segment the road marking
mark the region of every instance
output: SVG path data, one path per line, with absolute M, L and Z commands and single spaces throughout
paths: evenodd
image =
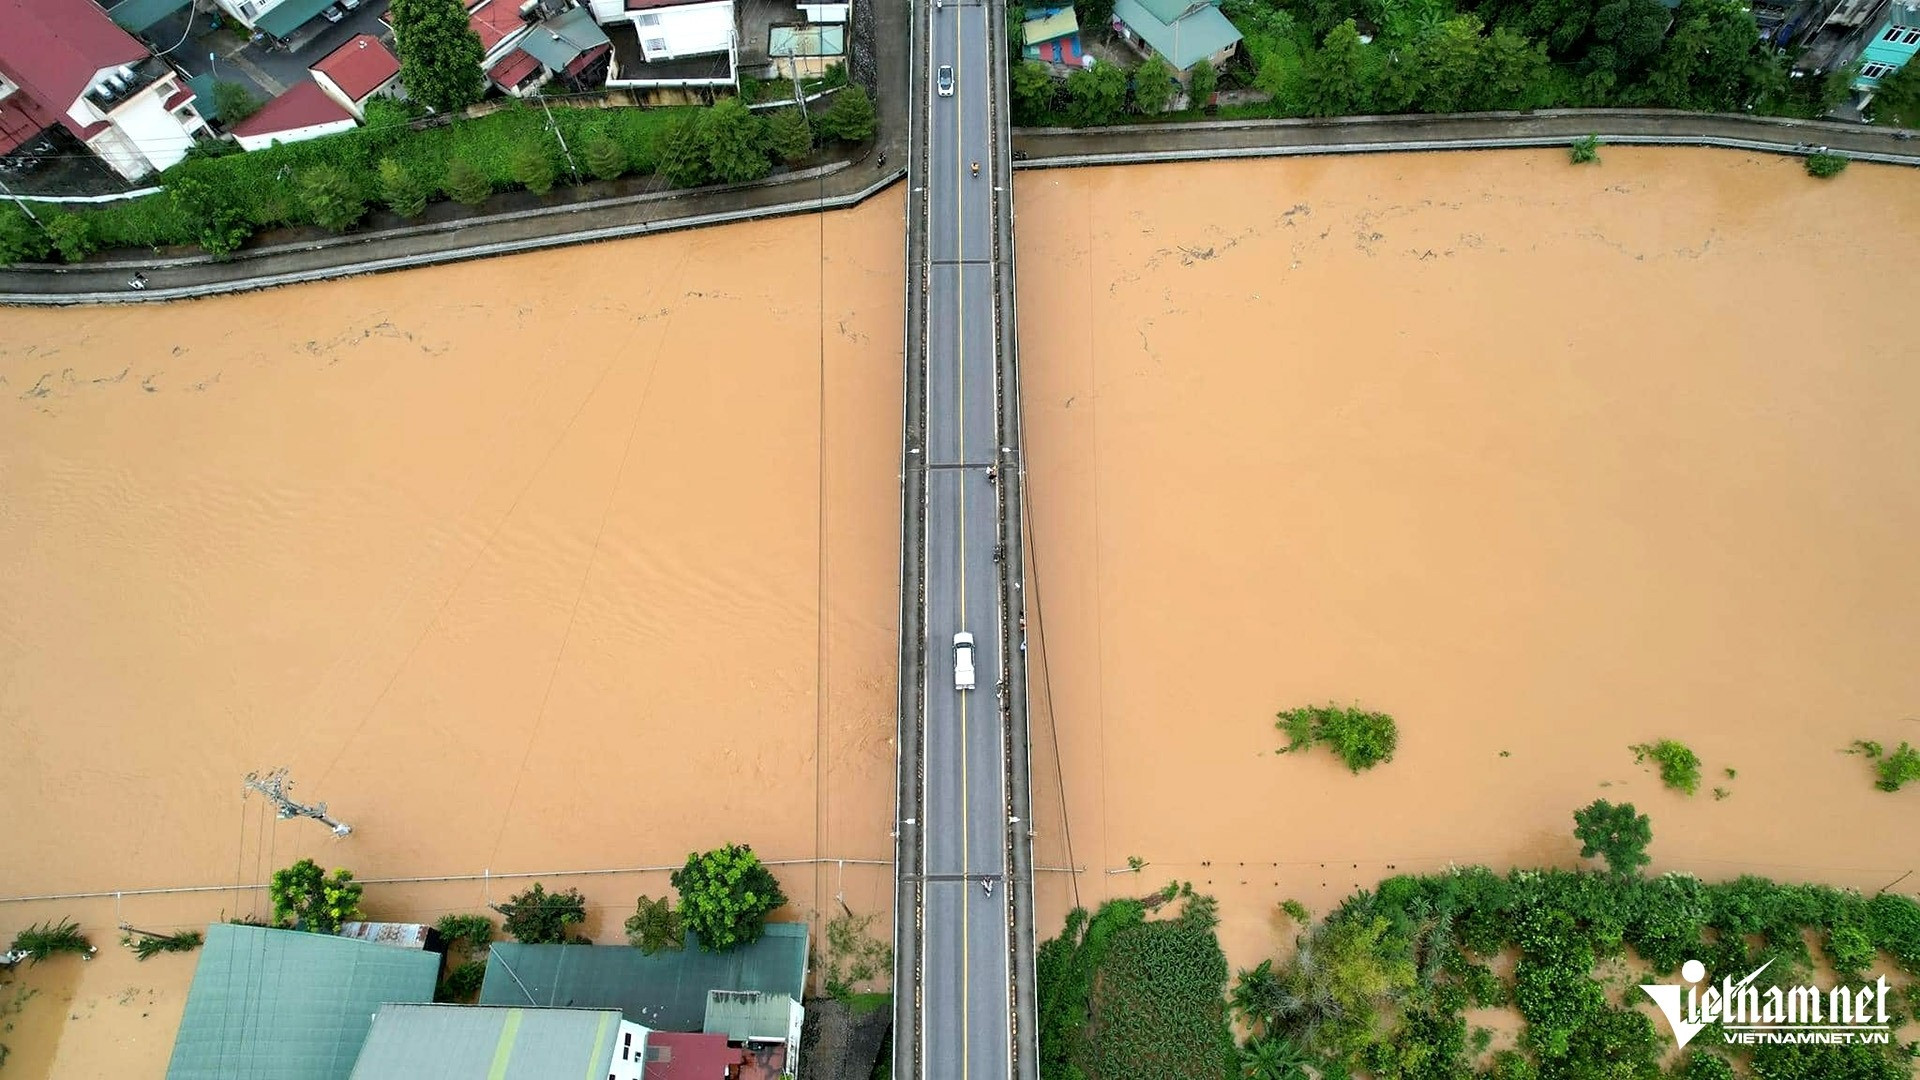
M 961 458 L 965 456 L 965 273 L 956 271 L 957 433 Z M 961 889 L 960 915 L 962 931 L 962 1033 L 961 1078 L 970 1079 L 970 943 L 967 892 Z M 955 172 L 956 184 L 955 227 L 956 255 L 965 255 L 965 181 L 958 173 L 964 154 L 964 97 L 955 97 Z M 960 704 L 961 808 L 962 873 L 968 869 L 970 843 L 968 829 L 970 790 L 968 776 L 968 699 L 963 693 Z M 963 628 L 966 623 L 966 475 L 960 476 L 959 555 L 959 611 Z M 955 32 L 955 71 L 964 70 L 964 33 Z

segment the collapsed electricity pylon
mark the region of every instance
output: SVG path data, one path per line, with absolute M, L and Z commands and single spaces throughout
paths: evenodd
M 263 795 L 276 805 L 279 819 L 284 820 L 295 817 L 310 817 L 331 827 L 335 836 L 344 838 L 352 833 L 352 827 L 328 816 L 325 802 L 309 806 L 293 800 L 287 793 L 293 785 L 287 778 L 287 768 L 281 766 L 262 776 L 257 773 L 249 773 L 245 779 L 246 787 Z

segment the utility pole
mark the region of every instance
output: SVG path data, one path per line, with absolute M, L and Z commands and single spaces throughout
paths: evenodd
M 540 95 L 541 102 L 549 127 L 553 132 L 568 162 L 570 174 L 577 181 L 581 174 L 575 164 L 570 151 L 560 130 L 551 115 L 550 109 L 544 95 Z
M 352 833 L 351 826 L 328 816 L 325 802 L 307 806 L 294 800 L 287 794 L 293 785 L 287 778 L 288 769 L 280 766 L 263 776 L 257 773 L 249 773 L 244 781 L 246 787 L 263 795 L 276 806 L 279 819 L 284 820 L 296 817 L 309 817 L 331 827 L 335 837 L 344 838 Z
M 0 193 L 3 193 L 17 204 L 20 209 L 42 232 L 46 232 L 46 226 L 32 210 L 24 199 L 12 192 L 4 183 L 0 181 Z

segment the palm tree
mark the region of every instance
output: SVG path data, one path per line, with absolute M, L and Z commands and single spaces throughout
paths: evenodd
M 1240 1074 L 1243 1080 L 1308 1080 L 1309 1075 L 1304 1066 L 1311 1060 L 1288 1040 L 1280 1035 L 1252 1039 L 1240 1049 Z

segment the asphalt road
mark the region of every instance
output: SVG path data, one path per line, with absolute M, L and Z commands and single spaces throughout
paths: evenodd
M 1010 968 L 1006 870 L 1007 804 L 1004 720 L 996 687 L 1004 669 L 997 542 L 998 502 L 989 471 L 998 455 L 995 284 L 991 260 L 995 207 L 989 142 L 993 122 L 988 49 L 991 9 L 976 0 L 943 0 L 941 7 L 921 6 L 931 20 L 929 82 L 945 64 L 956 76 L 952 97 L 928 86 L 927 295 L 927 500 L 925 526 L 925 679 L 921 1061 L 926 1080 L 1008 1078 L 1011 1069 Z M 977 690 L 960 692 L 954 686 L 954 633 L 974 634 Z

